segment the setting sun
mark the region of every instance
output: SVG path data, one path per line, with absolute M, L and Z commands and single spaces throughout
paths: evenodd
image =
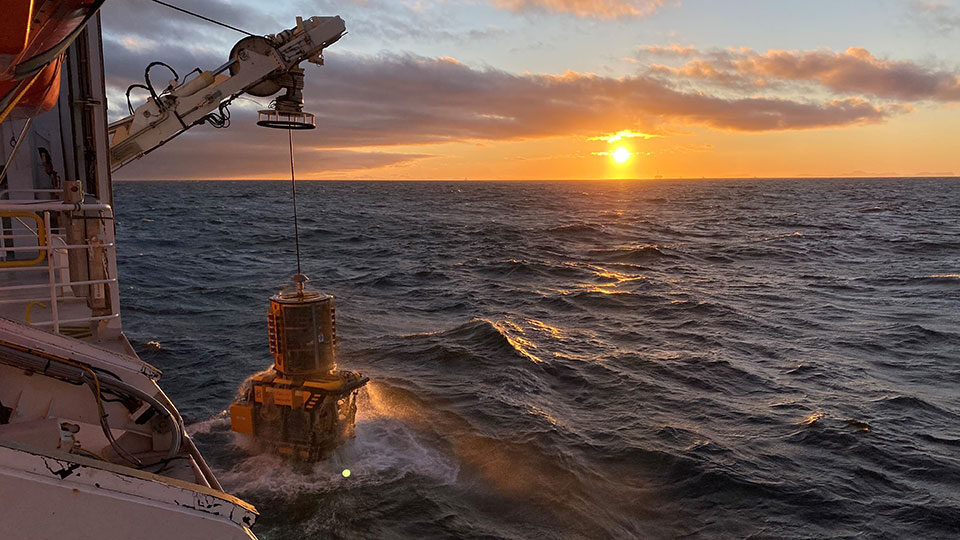
M 613 159 L 618 163 L 624 163 L 630 159 L 632 155 L 630 151 L 623 147 L 619 147 L 610 154 Z

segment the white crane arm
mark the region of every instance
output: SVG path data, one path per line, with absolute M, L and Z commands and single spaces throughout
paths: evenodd
M 269 96 L 284 88 L 295 91 L 294 99 L 302 103 L 298 88 L 294 88 L 296 75 L 300 75 L 300 87 L 302 87 L 302 71 L 297 65 L 305 60 L 322 65 L 322 49 L 338 40 L 345 32 L 345 22 L 339 17 L 314 17 L 304 20 L 298 17 L 296 27 L 271 36 L 252 36 L 239 41 L 231 53 L 230 61 L 213 71 L 203 71 L 188 81 L 172 81 L 168 88 L 158 95 L 154 93 L 147 74 L 147 88 L 154 95 L 127 117 L 110 124 L 111 139 L 110 144 L 111 171 L 115 170 L 155 149 L 188 129 L 209 119 L 211 114 L 218 110 L 222 113 L 228 103 L 244 92 L 259 96 Z

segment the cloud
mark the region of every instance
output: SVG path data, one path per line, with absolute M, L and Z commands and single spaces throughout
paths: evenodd
M 629 17 L 644 17 L 652 14 L 659 10 L 666 2 L 666 0 L 493 0 L 493 4 L 498 8 L 516 12 L 546 12 L 571 14 L 581 17 L 604 19 L 609 19 Z
M 152 153 L 122 168 L 114 176 L 127 180 L 195 179 L 275 179 L 289 176 L 286 132 L 258 127 L 249 116 L 244 122 L 237 122 L 227 130 L 213 130 L 209 128 L 198 127 Z M 299 132 L 295 137 L 295 160 L 298 179 L 329 178 L 366 169 L 377 169 L 389 166 L 400 166 L 433 156 L 423 154 L 333 149 L 311 146 L 312 138 L 309 132 Z
M 645 140 L 662 137 L 661 135 L 634 132 L 629 130 L 623 130 L 616 133 L 592 137 L 588 137 L 587 141 L 604 141 L 610 143 L 617 142 L 624 139 L 635 138 L 640 138 Z
M 115 36 L 158 41 L 164 43 L 193 44 L 194 48 L 215 48 L 229 52 L 230 46 L 244 35 L 146 0 L 126 0 L 122 2 L 111 2 L 109 9 L 100 10 L 105 33 Z M 277 17 L 274 10 L 264 10 L 262 6 L 213 1 L 196 2 L 173 2 L 178 6 L 195 11 L 208 17 L 256 34 L 268 34 L 295 26 L 295 19 Z
M 876 105 L 858 96 L 840 96 L 835 99 L 790 98 L 771 90 L 761 94 L 738 95 L 677 85 L 677 79 L 704 81 L 708 79 L 655 72 L 617 78 L 570 71 L 562 74 L 513 73 L 489 67 L 475 68 L 451 58 L 396 54 L 367 55 L 347 53 L 337 46 L 328 51 L 325 67 L 306 65 L 305 109 L 316 114 L 318 129 L 300 136 L 303 170 L 329 173 L 400 166 L 434 156 L 438 150 L 417 151 L 415 146 L 457 142 L 506 141 L 554 137 L 619 138 L 669 133 L 678 126 L 699 125 L 722 130 L 751 132 L 841 127 L 878 122 L 905 110 L 897 104 Z M 121 170 L 120 178 L 178 178 L 283 176 L 283 168 L 275 158 L 286 154 L 285 139 L 254 125 L 253 105 L 239 100 L 233 104 L 234 120 L 231 129 L 218 131 L 201 125 L 143 160 Z M 228 31 L 199 44 L 195 39 L 158 39 L 160 35 L 196 36 L 202 27 L 184 28 L 193 21 L 168 20 L 150 12 L 140 19 L 121 9 L 103 38 L 111 119 L 127 114 L 123 94 L 128 85 L 142 82 L 144 67 L 153 60 L 167 61 L 183 75 L 195 67 L 211 69 L 224 63 L 235 36 Z M 783 60 L 745 50 L 705 54 L 691 47 L 667 47 L 646 53 L 685 61 L 708 60 L 715 70 L 742 79 L 737 62 L 753 62 L 753 69 L 774 73 L 774 65 Z M 252 16 L 231 19 L 227 22 L 255 30 L 264 24 Z M 824 76 L 809 68 L 790 76 L 783 69 L 767 78 Z M 157 86 L 164 86 L 168 75 L 157 69 Z M 610 6 L 614 3 L 573 3 L 555 5 Z M 142 93 L 134 92 L 134 107 L 144 99 Z
M 258 35 L 272 34 L 294 26 L 296 16 L 341 15 L 346 21 L 351 43 L 365 43 L 379 49 L 386 43 L 395 46 L 399 44 L 473 43 L 502 38 L 508 30 L 491 25 L 478 25 L 476 20 L 461 21 L 450 15 L 456 4 L 420 0 L 416 2 L 398 2 L 394 0 L 354 0 L 346 2 L 329 0 L 314 0 L 307 6 L 290 3 L 273 3 L 250 0 L 216 1 L 178 0 L 177 5 Z M 119 40 L 128 39 L 138 42 L 161 41 L 165 43 L 189 44 L 193 50 L 220 50 L 224 56 L 243 35 L 239 33 L 164 7 L 148 0 L 125 0 L 113 3 L 111 8 L 102 12 L 106 34 Z
M 910 4 L 912 9 L 910 11 L 914 18 L 918 19 L 924 24 L 933 28 L 940 33 L 947 34 L 960 29 L 960 12 L 954 6 L 942 2 L 913 0 Z
M 317 114 L 317 122 L 324 146 L 340 148 L 437 143 L 478 139 L 497 140 L 576 135 L 595 136 L 622 131 L 626 127 L 638 132 L 654 133 L 665 123 L 685 122 L 738 131 L 760 131 L 839 126 L 882 120 L 889 112 L 862 99 L 840 99 L 823 102 L 790 100 L 774 96 L 729 98 L 698 92 L 683 92 L 656 78 L 642 75 L 618 78 L 569 71 L 563 74 L 515 74 L 493 68 L 477 69 L 450 58 L 430 58 L 407 54 L 384 54 L 373 56 L 328 52 L 325 67 L 307 66 L 306 109 Z M 107 56 L 108 84 L 114 94 L 143 73 L 134 53 Z M 187 62 L 182 68 L 220 63 L 189 55 L 188 51 L 168 50 L 169 55 Z
M 656 132 L 664 123 L 690 123 L 737 131 L 758 131 L 840 126 L 882 120 L 888 112 L 861 99 L 844 99 L 821 102 L 793 101 L 775 97 L 749 97 L 729 99 L 697 92 L 681 92 L 650 76 L 616 78 L 573 72 L 561 74 L 515 74 L 490 68 L 479 70 L 449 59 L 401 55 L 360 56 L 331 55 L 324 72 L 311 77 L 305 94 L 329 145 L 346 146 L 431 143 L 477 139 L 503 140 L 573 135 L 595 136 L 620 131 L 627 127 L 639 132 Z
M 672 57 L 685 60 L 681 65 L 654 64 L 650 66 L 651 73 L 670 76 L 680 80 L 698 81 L 735 89 L 752 90 L 781 86 L 785 83 L 814 83 L 833 93 L 845 95 L 870 95 L 886 99 L 911 102 L 928 100 L 948 102 L 960 100 L 960 78 L 956 73 L 926 66 L 914 62 L 880 59 L 863 48 L 853 47 L 841 52 L 825 50 L 804 51 L 770 50 L 764 53 L 745 48 L 701 52 L 691 48 L 653 46 L 641 50 L 641 56 Z
M 752 132 L 849 126 L 881 121 L 900 109 L 877 107 L 860 98 L 835 99 L 824 102 L 790 100 L 774 96 L 730 98 L 677 90 L 660 80 L 644 75 L 616 78 L 573 72 L 561 74 L 515 74 L 491 68 L 477 69 L 451 59 L 389 54 L 371 56 L 330 53 L 323 68 L 308 66 L 304 109 L 315 113 L 318 128 L 301 137 L 315 147 L 313 158 L 305 158 L 309 168 L 342 170 L 398 164 L 427 157 L 420 154 L 380 153 L 384 147 L 484 140 L 500 141 L 568 136 L 596 137 L 625 131 L 631 134 L 662 132 L 666 124 L 697 124 L 724 130 Z M 285 141 L 271 139 L 273 132 L 253 126 L 254 119 L 246 104 L 235 101 L 233 127 L 217 132 L 206 126 L 195 127 L 189 134 L 158 151 L 165 159 L 149 161 L 161 166 L 152 173 L 160 177 L 253 176 L 281 170 L 274 158 L 285 153 Z M 120 54 L 121 64 L 135 73 L 114 72 L 114 64 L 107 60 L 109 95 L 118 95 L 126 81 L 136 77 L 140 65 L 130 57 Z M 172 58 L 186 58 L 186 52 L 170 51 Z M 187 67 L 202 61 L 202 57 L 189 57 Z

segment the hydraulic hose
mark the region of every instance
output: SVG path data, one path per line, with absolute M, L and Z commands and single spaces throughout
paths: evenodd
M 172 459 L 178 454 L 182 445 L 184 429 L 181 419 L 156 398 L 133 386 L 111 376 L 97 376 L 92 368 L 83 364 L 33 351 L 0 341 L 0 362 L 20 368 L 90 386 L 94 391 L 98 401 L 98 410 L 102 410 L 100 393 L 105 389 L 113 393 L 130 396 L 145 402 L 170 420 L 173 433 L 173 440 L 166 459 Z M 109 441 L 118 454 L 134 464 L 140 462 L 120 447 L 113 438 L 105 419 L 105 415 L 101 414 L 101 424 Z

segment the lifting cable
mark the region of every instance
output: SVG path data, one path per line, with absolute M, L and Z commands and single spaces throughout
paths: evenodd
M 254 36 L 254 34 L 241 29 L 216 20 L 179 7 L 159 0 L 150 0 L 156 3 L 175 10 L 198 18 L 203 20 L 247 35 L 248 36 Z
M 293 202 L 293 211 L 298 275 L 302 274 L 301 267 L 301 260 L 296 195 L 296 187 L 294 161 L 294 153 L 292 133 L 292 129 L 288 129 L 289 152 L 291 176 L 291 186 Z M 151 0 L 152 2 L 200 19 L 249 36 L 255 35 L 247 31 L 199 14 L 160 0 Z M 229 114 L 222 105 L 219 126 L 212 114 L 205 117 L 215 127 L 222 127 L 229 122 Z M 147 72 L 147 87 L 135 85 L 149 90 L 155 101 L 161 107 L 160 100 L 155 96 L 149 81 L 149 66 Z M 134 86 L 130 87 L 127 94 L 129 107 L 129 92 Z
M 296 252 L 297 264 L 297 273 L 298 275 L 302 274 L 301 269 L 301 261 L 297 210 L 295 177 L 294 168 L 294 152 L 292 134 L 293 129 L 288 129 L 289 152 L 291 176 L 291 181 L 294 225 L 295 233 Z

